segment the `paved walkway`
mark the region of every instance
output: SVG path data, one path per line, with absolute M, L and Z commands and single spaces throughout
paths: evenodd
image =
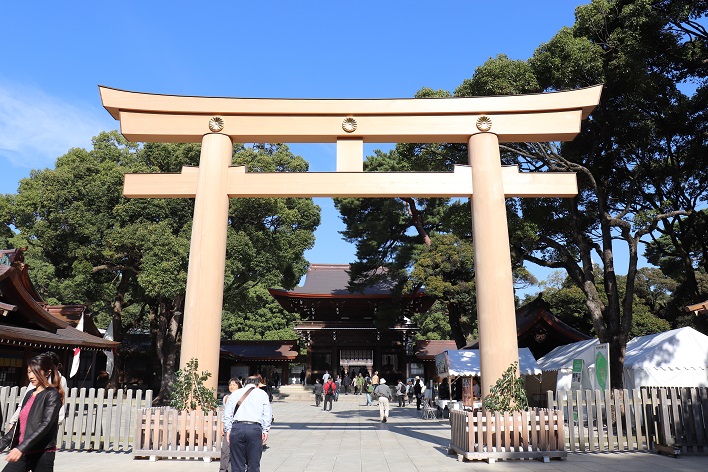
M 277 402 L 273 404 L 275 423 L 271 431 L 268 450 L 264 451 L 261 467 L 263 472 L 354 472 L 477 471 L 554 471 L 558 470 L 578 472 L 595 471 L 708 471 L 708 456 L 683 456 L 677 459 L 648 453 L 570 454 L 566 461 L 552 460 L 549 464 L 538 461 L 509 461 L 490 464 L 482 461 L 458 463 L 456 456 L 448 456 L 449 427 L 446 420 L 420 420 L 414 407 L 394 408 L 387 424 L 380 424 L 377 407 L 364 407 L 364 396 L 341 396 L 331 412 L 323 412 L 312 404 L 301 402 Z M 60 472 L 106 472 L 127 471 L 172 472 L 217 472 L 220 464 L 193 460 L 161 460 L 153 463 L 143 459 L 134 460 L 127 453 L 59 452 L 57 456 L 55 471 Z

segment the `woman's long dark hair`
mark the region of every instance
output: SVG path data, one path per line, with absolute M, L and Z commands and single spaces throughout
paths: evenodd
M 57 389 L 60 395 L 62 403 L 64 402 L 64 397 L 65 393 L 61 385 L 60 379 L 60 375 L 55 364 L 50 356 L 45 353 L 32 357 L 28 363 L 28 367 L 32 372 L 39 383 L 44 388 L 52 387 Z

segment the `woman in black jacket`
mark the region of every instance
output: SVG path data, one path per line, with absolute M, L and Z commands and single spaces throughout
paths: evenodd
M 22 408 L 19 419 L 11 432 L 10 450 L 6 459 L 8 463 L 2 472 L 25 472 L 30 470 L 34 472 L 52 471 L 54 466 L 59 411 L 63 402 L 64 393 L 60 383 L 60 376 L 56 374 L 56 368 L 49 356 L 42 354 L 31 359 L 28 364 L 28 373 L 29 381 L 37 388 L 27 393 L 22 403 Z

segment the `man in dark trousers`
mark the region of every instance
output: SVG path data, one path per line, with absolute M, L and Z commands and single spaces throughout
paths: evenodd
M 423 391 L 424 391 L 424 387 L 421 380 L 419 376 L 416 376 L 414 384 L 414 394 L 415 392 L 417 410 L 420 410 L 421 403 Z
M 323 387 L 320 381 L 320 379 L 316 379 L 316 382 L 313 388 L 313 392 L 315 396 L 315 398 L 316 406 L 319 407 L 322 401 L 323 389 Z
M 269 399 L 266 392 L 258 388 L 259 379 L 255 375 L 246 379 L 244 387 L 230 394 L 224 409 L 224 427 L 230 447 L 231 457 L 231 472 L 260 472 L 260 462 L 263 448 L 267 440 L 272 418 L 272 411 Z
M 323 411 L 331 411 L 333 403 L 334 395 L 335 397 L 337 387 L 335 382 L 330 377 L 324 385 L 324 390 L 325 398 L 324 402 Z M 329 409 L 326 408 L 329 402 Z

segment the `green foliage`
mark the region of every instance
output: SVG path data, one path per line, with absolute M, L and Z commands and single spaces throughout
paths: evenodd
M 272 297 L 264 285 L 256 285 L 241 296 L 225 302 L 225 307 L 222 317 L 222 337 L 226 339 L 257 340 L 290 340 L 299 339 L 293 327 L 299 320 L 298 314 L 285 311 Z
M 451 331 L 449 321 L 449 317 L 446 305 L 442 303 L 436 302 L 427 313 L 413 313 L 410 319 L 418 326 L 419 330 L 415 335 L 416 340 L 444 340 L 451 339 Z
M 99 326 L 105 327 L 115 316 L 122 320 L 119 326 L 114 326 L 117 341 L 121 339 L 121 330 L 134 327 L 149 328 L 156 355 L 151 370 L 163 373 L 162 381 L 150 387 L 160 389 L 162 398 L 170 388 L 180 336 L 193 212 L 193 199 L 128 199 L 122 196 L 124 173 L 179 172 L 184 165 L 199 165 L 201 146 L 192 144 L 150 143 L 140 146 L 127 142 L 118 132 L 102 133 L 93 139 L 93 149 L 72 149 L 57 159 L 55 168 L 36 171 L 20 182 L 17 194 L 0 199 L 0 241 L 3 236 L 1 223 L 16 226 L 18 233 L 11 236 L 11 247 L 29 247 L 25 258 L 32 268 L 30 274 L 37 289 L 49 303 L 89 303 Z M 262 286 L 292 288 L 308 268 L 303 253 L 314 245 L 314 231 L 319 223 L 319 208 L 309 198 L 291 199 L 234 199 L 230 201 L 224 302 L 226 313 L 241 313 L 246 321 L 254 311 L 254 327 L 240 320 L 229 325 L 231 333 L 254 333 L 255 338 L 295 337 L 284 332 L 291 320 L 280 311 L 263 312 Z M 233 149 L 233 162 L 248 165 L 249 171 L 305 171 L 308 163 L 291 153 L 286 145 L 246 147 L 238 144 Z M 269 317 L 278 319 L 258 324 Z
M 203 384 L 213 375 L 207 371 L 198 372 L 198 359 L 192 358 L 187 364 L 184 370 L 178 370 L 175 375 L 174 386 L 170 398 L 170 406 L 180 411 L 201 409 L 203 411 L 211 410 L 215 411 L 219 404 L 213 389 L 209 389 Z
M 502 375 L 490 389 L 490 393 L 483 399 L 483 406 L 486 410 L 502 412 L 502 413 L 520 411 L 526 410 L 528 406 L 528 401 L 525 390 L 523 377 L 517 375 L 518 369 L 518 362 L 514 362 Z

